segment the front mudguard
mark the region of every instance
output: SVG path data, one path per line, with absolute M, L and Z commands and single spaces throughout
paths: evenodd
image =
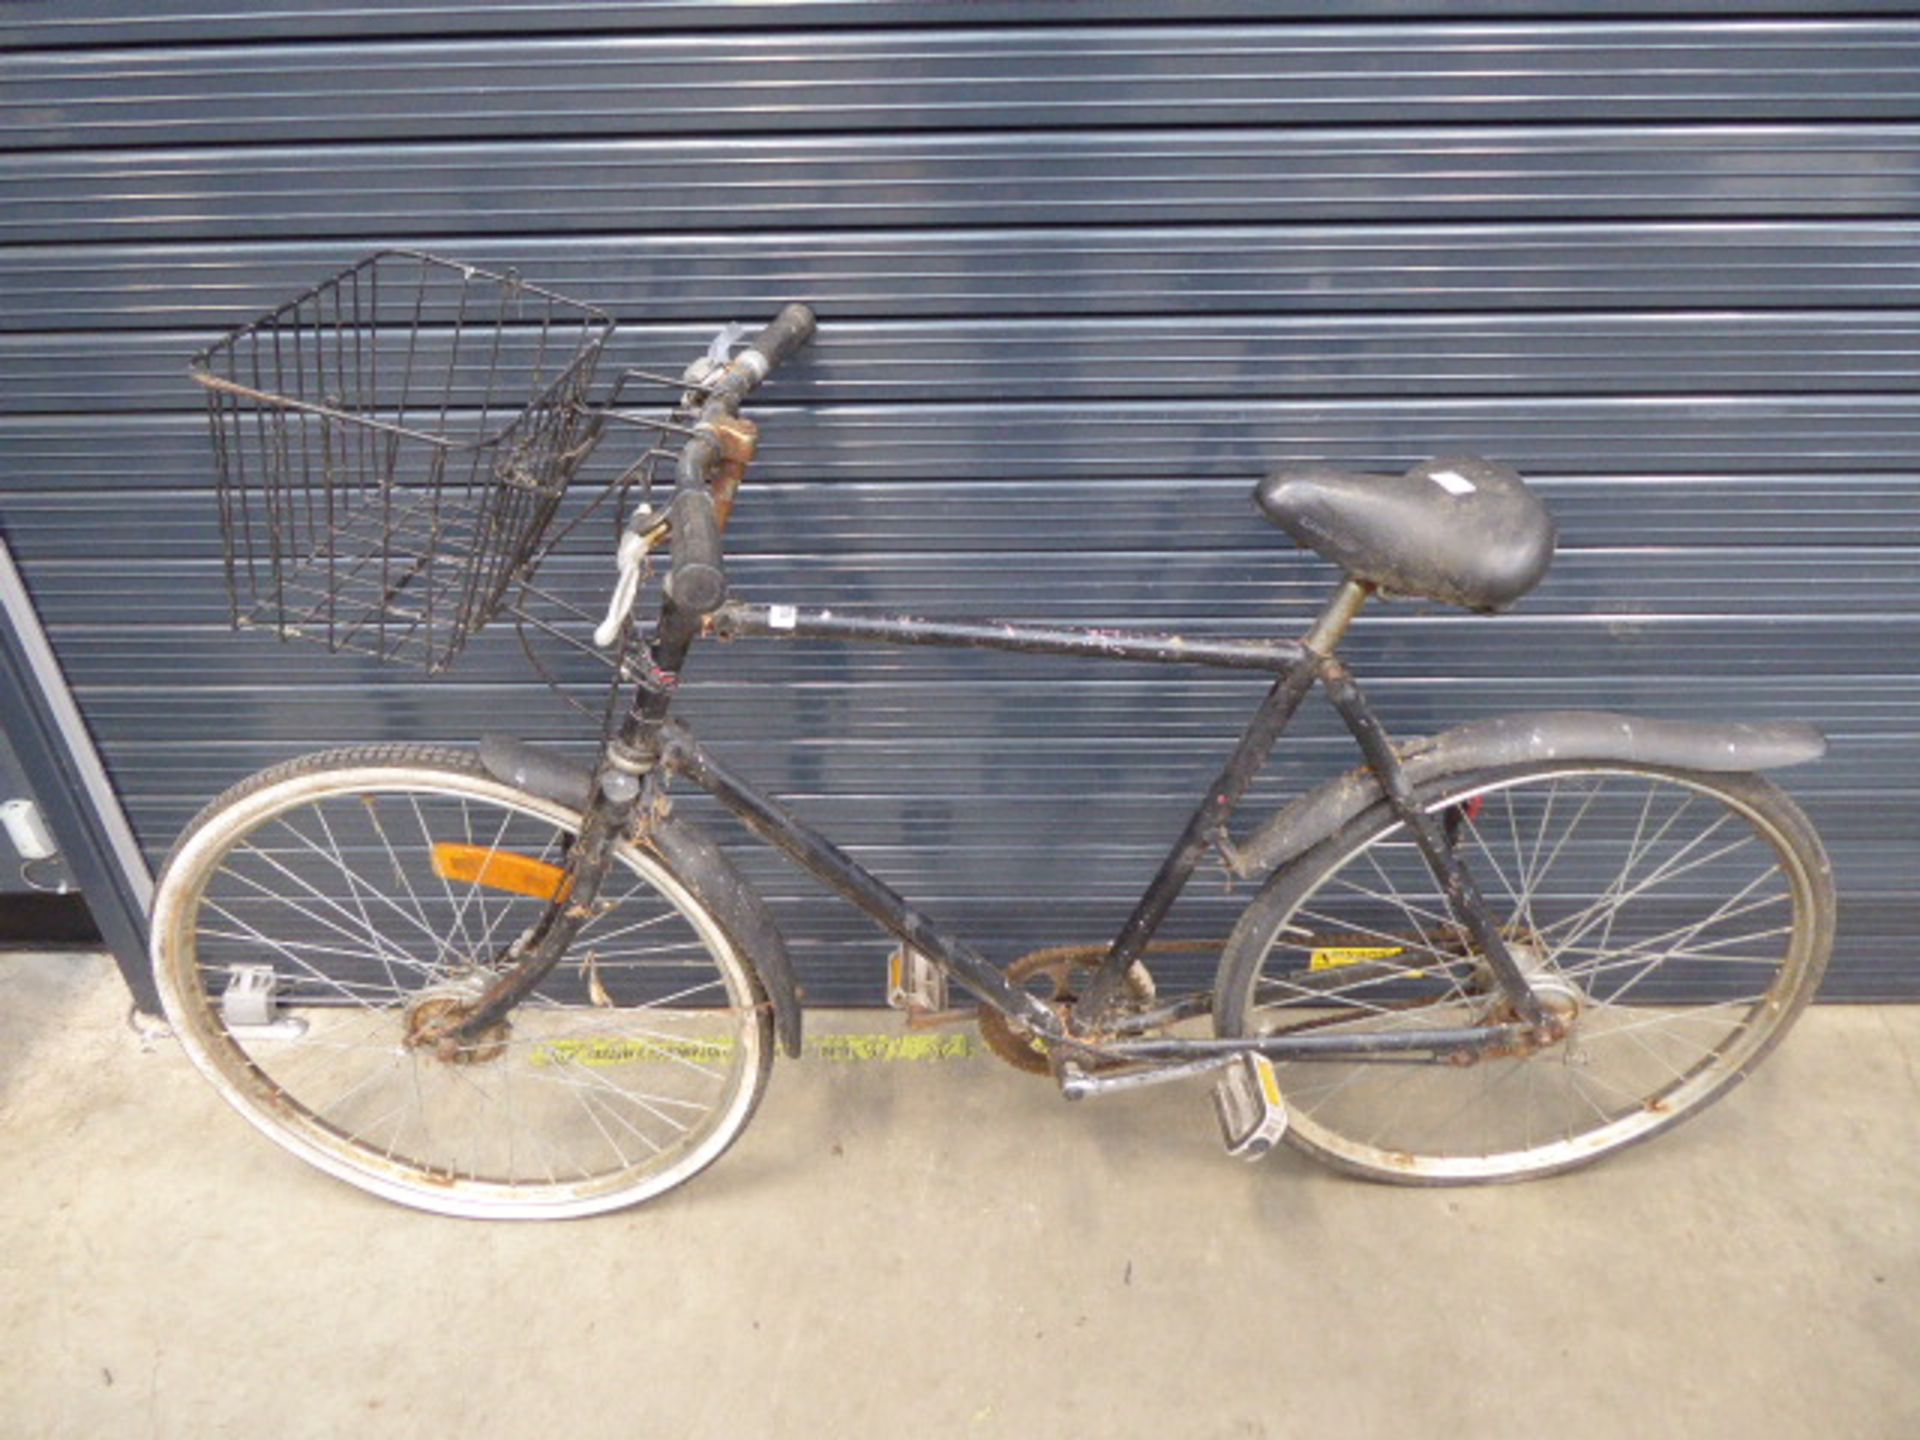
M 1444 776 L 1531 762 L 1627 762 L 1715 772 L 1753 772 L 1806 763 L 1824 755 L 1827 742 L 1818 730 L 1804 723 L 1699 723 L 1587 711 L 1550 711 L 1478 721 L 1395 747 L 1411 784 L 1416 787 Z M 1248 878 L 1266 874 L 1299 855 L 1385 797 L 1380 782 L 1370 769 L 1360 766 L 1289 802 L 1243 844 L 1226 847 L 1227 864 L 1232 873 Z
M 784 938 L 765 904 L 702 828 L 681 816 L 670 814 L 650 821 L 644 841 L 703 905 L 710 909 L 758 975 L 774 1008 L 776 1035 L 783 1050 L 793 1058 L 801 1053 L 802 1021 L 798 987 Z M 580 812 L 585 810 L 592 792 L 591 768 L 557 753 L 509 737 L 491 736 L 483 738 L 478 751 L 482 764 L 497 780 Z

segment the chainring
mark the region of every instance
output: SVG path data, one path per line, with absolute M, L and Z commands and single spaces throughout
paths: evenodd
M 1071 1008 L 1098 970 L 1107 952 L 1105 946 L 1062 946 L 1033 951 L 1012 962 L 1005 971 L 1007 979 L 1061 1013 Z M 1023 1072 L 1044 1075 L 1052 1073 L 1046 1042 L 1000 1010 L 983 1004 L 976 1019 L 982 1040 L 995 1055 Z M 1143 1005 L 1154 999 L 1154 984 L 1144 964 L 1136 960 L 1126 973 L 1126 997 L 1130 1004 Z M 1035 981 L 1044 982 L 1045 989 L 1035 989 Z

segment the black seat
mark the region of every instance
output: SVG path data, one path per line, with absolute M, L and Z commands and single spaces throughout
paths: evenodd
M 1555 525 L 1543 505 L 1512 469 L 1474 456 L 1432 460 L 1401 475 L 1373 475 L 1317 466 L 1287 467 L 1260 482 L 1255 497 L 1265 514 L 1296 541 L 1387 593 L 1433 599 L 1479 611 L 1496 611 L 1509 606 L 1537 584 L 1548 569 L 1555 548 Z

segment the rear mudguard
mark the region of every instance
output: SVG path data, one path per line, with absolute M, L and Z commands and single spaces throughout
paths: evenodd
M 767 907 L 702 829 L 681 816 L 670 814 L 649 824 L 645 844 L 654 849 L 683 884 L 716 916 L 759 977 L 774 1008 L 776 1034 L 783 1050 L 793 1058 L 800 1054 L 802 1023 L 798 988 L 784 939 Z M 592 770 L 569 758 L 509 737 L 488 736 L 479 745 L 479 757 L 488 772 L 500 781 L 580 812 L 586 808 L 592 789 Z
M 1747 772 L 1781 768 L 1816 760 L 1825 753 L 1826 741 L 1816 728 L 1800 722 L 1708 724 L 1586 711 L 1551 711 L 1482 720 L 1395 747 L 1414 787 L 1444 776 L 1535 761 L 1630 762 L 1704 771 Z M 1337 777 L 1284 806 L 1244 844 L 1227 849 L 1228 868 L 1241 877 L 1264 875 L 1292 859 L 1382 799 L 1383 789 L 1371 770 L 1361 767 Z

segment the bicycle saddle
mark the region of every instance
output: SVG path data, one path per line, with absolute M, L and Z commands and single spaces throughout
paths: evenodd
M 1554 554 L 1555 525 L 1543 505 L 1513 470 L 1476 456 L 1431 460 L 1400 475 L 1365 474 L 1323 466 L 1297 466 L 1279 469 L 1256 486 L 1255 498 L 1265 515 L 1301 545 L 1336 563 L 1353 576 L 1391 594 L 1434 599 L 1480 612 L 1504 609 L 1539 583 Z

